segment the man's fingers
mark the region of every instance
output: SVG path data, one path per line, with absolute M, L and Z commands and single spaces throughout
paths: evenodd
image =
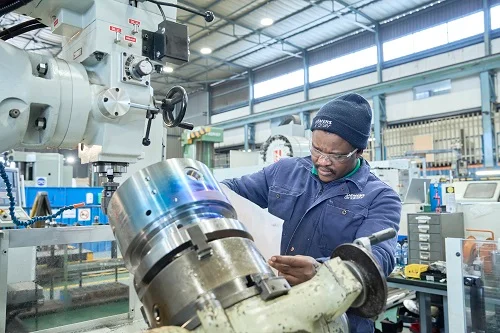
M 268 261 L 269 265 L 277 270 L 282 273 L 289 273 L 293 271 L 293 268 L 287 265 L 281 264 L 271 260 Z
M 274 256 L 271 258 L 271 262 L 290 266 L 295 267 L 301 267 L 305 266 L 310 263 L 304 258 L 306 257 L 298 256 Z
M 293 286 L 301 283 L 302 281 L 296 277 L 295 277 L 291 275 L 286 274 L 282 274 L 282 275 L 287 281 L 291 286 Z

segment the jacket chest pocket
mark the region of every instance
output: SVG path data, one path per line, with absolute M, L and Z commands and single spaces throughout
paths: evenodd
M 277 217 L 286 221 L 290 220 L 291 217 L 298 198 L 302 193 L 295 191 L 290 191 L 285 189 L 279 188 L 271 188 L 268 195 L 268 212 Z
M 353 206 L 350 205 L 345 208 L 339 207 L 327 202 L 324 213 L 318 227 L 320 235 L 320 247 L 325 250 L 331 252 L 338 246 L 347 242 L 354 242 L 356 231 L 366 217 L 367 215 L 367 210 L 365 207 L 357 205 Z

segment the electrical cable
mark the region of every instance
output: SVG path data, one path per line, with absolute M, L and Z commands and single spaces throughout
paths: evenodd
M 6 29 L 0 32 L 0 38 L 22 28 L 32 25 L 36 24 L 41 23 L 41 22 L 35 19 L 32 19 L 13 26 Z
M 46 25 L 42 23 L 38 23 L 38 24 L 31 25 L 17 30 L 0 38 L 1 39 L 5 41 L 20 35 L 28 32 L 46 27 Z
M 11 185 L 3 163 L 0 161 L 0 176 L 5 184 L 7 196 L 9 200 L 9 214 L 13 223 L 17 226 L 22 226 L 26 227 L 40 221 L 50 220 L 51 221 L 61 215 L 64 211 L 82 207 L 86 204 L 82 203 L 61 207 L 55 214 L 44 216 L 37 216 L 30 219 L 31 220 L 23 221 L 19 220 L 15 215 L 15 199 L 12 193 L 12 185 Z
M 152 0 L 146 0 L 146 1 L 159 5 L 177 8 L 191 13 L 197 15 L 204 17 L 206 22 L 211 22 L 213 21 L 215 17 L 213 13 L 214 12 L 208 11 L 204 12 L 206 13 L 200 12 L 199 12 L 190 8 L 180 5 L 176 4 L 168 3 L 164 1 Z
M 33 1 L 34 0 L 16 0 L 7 5 L 0 7 L 0 16 L 11 12 Z
M 162 16 L 164 21 L 168 20 L 166 18 L 166 16 L 160 4 L 157 4 L 157 5 Z

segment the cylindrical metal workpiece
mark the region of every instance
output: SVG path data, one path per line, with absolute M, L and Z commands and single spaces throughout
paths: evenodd
M 135 288 L 143 304 L 150 326 L 179 325 L 192 328 L 199 324 L 196 314 L 196 302 L 199 297 L 211 292 L 225 308 L 254 295 L 261 294 L 260 282 L 275 276 L 255 246 L 252 238 L 242 223 L 236 219 L 236 213 L 209 169 L 203 163 L 189 159 L 172 159 L 157 163 L 139 171 L 123 183 L 114 194 L 108 206 L 108 217 L 127 267 L 134 276 Z M 285 280 L 282 290 L 275 290 L 282 294 L 288 287 Z

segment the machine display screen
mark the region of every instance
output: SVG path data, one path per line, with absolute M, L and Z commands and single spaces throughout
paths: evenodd
M 493 198 L 494 195 L 497 187 L 497 183 L 490 183 L 484 182 L 486 183 L 474 183 L 468 184 L 468 185 L 464 194 L 464 198 L 490 199 Z

